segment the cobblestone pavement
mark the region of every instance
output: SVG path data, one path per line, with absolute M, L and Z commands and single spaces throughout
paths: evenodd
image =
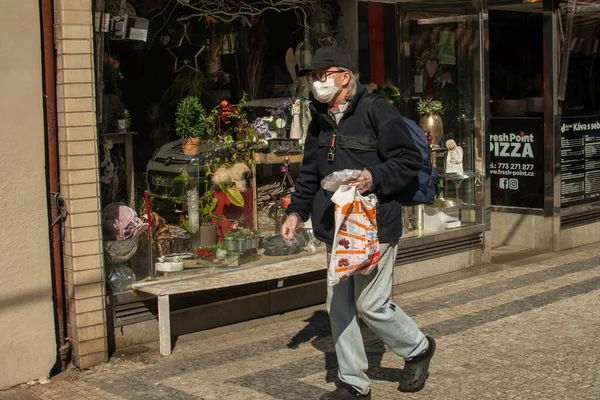
M 490 267 L 491 272 L 395 296 L 395 301 L 420 324 L 423 330 L 437 339 L 437 352 L 431 366 L 431 375 L 424 390 L 414 395 L 397 392 L 397 378 L 403 362 L 392 353 L 365 327 L 363 332 L 370 362 L 368 374 L 372 379 L 373 399 L 595 399 L 600 399 L 600 246 L 589 246 L 563 253 L 540 255 L 522 262 Z M 160 357 L 157 343 L 117 352 L 110 362 L 87 371 L 70 373 L 53 378 L 51 383 L 0 392 L 0 399 L 83 399 L 146 400 L 283 399 L 317 399 L 326 391 L 334 388 L 336 362 L 326 312 L 314 309 L 303 318 L 290 319 L 201 339 L 179 338 L 171 357 Z

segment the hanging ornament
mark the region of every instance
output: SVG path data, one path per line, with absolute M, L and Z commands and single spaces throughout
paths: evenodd
M 206 45 L 199 46 L 193 45 L 187 31 L 189 23 L 183 24 L 183 31 L 180 39 L 177 45 L 167 48 L 167 50 L 174 58 L 174 72 L 176 73 L 187 67 L 197 72 L 200 72 L 198 58 L 202 52 L 206 49 Z M 190 58 L 193 50 L 194 53 Z
M 171 39 L 172 38 L 168 35 L 161 35 L 159 39 L 162 45 L 165 46 L 170 43 Z
M 208 14 L 204 14 L 202 18 L 206 19 L 205 20 L 205 26 L 208 28 L 212 25 L 210 24 L 214 25 L 218 22 L 217 21 L 215 18 Z

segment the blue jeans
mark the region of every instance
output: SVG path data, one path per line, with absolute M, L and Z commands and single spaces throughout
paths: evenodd
M 368 393 L 370 381 L 365 372 L 369 366 L 358 321 L 359 316 L 375 334 L 396 354 L 406 359 L 411 358 L 424 352 L 428 345 L 428 341 L 415 322 L 404 313 L 390 298 L 393 281 L 393 272 L 398 245 L 380 244 L 381 259 L 377 267 L 368 275 L 357 274 L 334 286 L 328 286 L 327 307 L 330 318 L 334 344 L 339 367 L 339 377 L 341 381 L 353 387 L 363 394 Z M 328 259 L 330 254 L 330 248 L 328 248 Z

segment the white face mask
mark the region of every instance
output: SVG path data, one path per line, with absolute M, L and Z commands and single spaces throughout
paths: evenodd
M 340 89 L 335 84 L 333 77 L 328 76 L 325 82 L 316 81 L 312 83 L 312 92 L 316 100 L 322 103 L 328 103 L 333 99 Z

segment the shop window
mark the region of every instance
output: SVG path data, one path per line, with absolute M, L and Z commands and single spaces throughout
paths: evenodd
M 580 3 L 575 8 L 561 7 L 560 23 L 565 33 L 564 41 L 560 46 L 561 73 L 558 82 L 558 91 L 562 114 L 560 126 L 561 142 L 561 207 L 572 207 L 600 201 L 600 67 L 597 59 L 599 50 L 600 34 L 598 27 L 600 23 L 600 5 Z
M 405 207 L 402 225 L 405 239 L 483 224 L 484 193 L 482 184 L 484 175 L 484 128 L 482 124 L 484 112 L 483 89 L 483 43 L 480 23 L 482 16 L 469 2 L 439 3 L 434 2 L 424 5 L 418 2 L 393 5 L 369 2 L 363 4 L 359 19 L 362 35 L 369 34 L 369 41 L 362 41 L 360 49 L 360 70 L 369 72 L 360 79 L 398 107 L 402 114 L 418 123 L 428 135 L 432 156 L 432 163 L 441 175 L 439 190 L 433 205 Z
M 107 230 L 105 252 L 126 250 L 122 258 L 108 256 L 109 291 L 117 292 L 132 275 L 139 281 L 154 275 L 156 266 L 165 270 L 192 270 L 199 274 L 227 271 L 232 268 L 275 262 L 285 257 L 300 257 L 324 250 L 324 246 L 315 239 L 309 226 L 303 228 L 293 246 L 284 245 L 273 235 L 278 233 L 300 166 L 304 138 L 310 119 L 308 108 L 309 87 L 306 80 L 296 77 L 297 70 L 308 63 L 316 48 L 331 44 L 348 45 L 340 7 L 336 1 L 282 1 L 256 2 L 248 9 L 224 9 L 215 2 L 189 3 L 168 1 L 108 0 L 97 4 L 97 10 L 109 23 L 96 34 L 98 113 L 98 124 L 100 133 L 102 202 L 112 213 L 104 213 Z M 123 226 L 132 220 L 119 220 L 118 210 L 135 210 L 140 220 L 133 220 L 129 233 L 138 228 L 134 242 L 114 243 L 123 239 Z M 133 29 L 123 28 L 122 21 L 137 21 Z M 275 5 L 275 10 L 262 10 L 267 3 Z M 140 234 L 149 220 L 152 224 L 151 229 Z M 122 201 L 122 208 L 114 207 Z
M 542 209 L 544 205 L 544 96 L 543 31 L 542 2 L 519 3 L 494 2 L 489 4 L 490 60 L 489 66 L 490 82 L 490 122 L 488 170 L 491 176 L 491 206 L 512 207 Z M 522 26 L 521 30 L 515 31 L 514 26 Z

